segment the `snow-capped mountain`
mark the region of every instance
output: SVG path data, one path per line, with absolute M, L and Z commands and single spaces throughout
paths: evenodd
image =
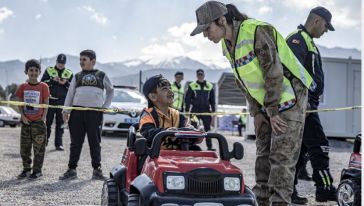
M 143 70 L 152 69 L 165 69 L 169 68 L 188 69 L 192 69 L 196 68 L 196 69 L 200 68 L 205 69 L 223 69 L 223 68 L 213 65 L 206 65 L 198 61 L 192 59 L 188 57 L 172 57 L 174 58 L 170 58 L 158 59 L 157 58 L 151 59 L 144 59 L 146 60 L 138 59 L 132 59 L 121 62 L 121 63 L 129 68 L 133 68 L 132 69 L 136 68 L 140 69 L 141 67 Z
M 173 79 L 173 75 L 178 70 L 185 72 L 185 80 L 195 79 L 195 71 L 200 68 L 206 70 L 206 78 L 211 81 L 216 82 L 223 71 L 231 71 L 227 68 L 222 68 L 211 63 L 208 65 L 188 57 L 172 57 L 174 58 L 156 59 L 131 59 L 119 62 L 103 63 L 98 62 L 95 67 L 108 73 L 108 76 L 117 84 L 138 86 L 139 71 L 143 71 L 142 80 L 154 74 L 163 74 L 169 79 Z M 18 84 L 23 82 L 28 78 L 24 73 L 24 62 L 17 60 L 11 60 L 9 61 L 0 62 L 0 85 L 4 86 L 8 84 L 14 83 Z M 329 48 L 319 45 L 320 52 L 323 57 L 347 58 L 350 56 L 354 59 L 361 59 L 361 51 L 356 49 L 348 49 L 336 47 L 334 48 Z M 79 65 L 79 57 L 70 55 L 67 55 L 67 62 L 66 67 L 70 69 L 75 73 L 80 71 L 81 69 Z M 56 61 L 56 57 L 41 58 L 42 68 L 42 74 L 48 66 L 54 66 Z

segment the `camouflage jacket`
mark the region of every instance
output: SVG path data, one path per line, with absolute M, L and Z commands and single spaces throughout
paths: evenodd
M 278 106 L 282 90 L 283 76 L 283 67 L 280 61 L 277 51 L 275 41 L 273 36 L 274 28 L 268 24 L 263 26 L 258 26 L 255 35 L 255 43 L 254 47 L 255 53 L 259 61 L 260 65 L 262 69 L 263 75 L 265 82 L 264 86 L 266 91 L 266 94 L 264 98 L 264 105 L 266 109 L 268 116 L 273 116 L 278 114 Z M 261 105 L 242 87 L 240 87 L 243 93 L 246 97 L 248 99 L 250 115 L 254 117 L 258 113 L 261 111 Z M 232 40 L 236 41 L 239 28 L 241 24 L 241 21 L 234 21 L 233 36 Z M 226 45 L 231 48 L 229 50 L 232 51 L 235 46 L 236 42 L 232 42 Z

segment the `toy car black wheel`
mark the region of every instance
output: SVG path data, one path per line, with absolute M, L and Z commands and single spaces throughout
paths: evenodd
M 102 192 L 101 203 L 102 206 L 117 206 L 118 204 L 118 199 L 119 199 L 117 187 L 115 180 L 111 179 L 109 179 L 104 181 Z
M 360 184 L 354 180 L 352 179 L 346 179 L 342 181 L 341 182 L 338 187 L 337 193 L 337 197 L 338 205 L 341 206 L 359 206 L 361 203 L 361 194 Z
M 130 194 L 128 198 L 128 202 L 127 206 L 138 206 L 142 205 L 140 203 L 140 196 L 137 194 Z

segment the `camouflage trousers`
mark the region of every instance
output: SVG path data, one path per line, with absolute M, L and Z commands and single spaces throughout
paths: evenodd
M 31 156 L 31 151 L 33 147 L 34 158 L 33 163 L 33 171 L 41 171 L 43 164 L 45 154 L 46 140 L 46 124 L 42 121 L 36 121 L 29 124 L 29 125 L 22 123 L 21 129 L 20 148 L 20 152 L 23 164 L 24 169 L 31 169 L 31 165 L 32 161 Z
M 301 122 L 293 121 L 286 121 L 288 125 L 288 130 L 286 133 L 277 136 L 272 134 L 271 125 L 265 123 L 260 126 L 257 131 L 256 145 L 257 151 L 257 156 L 255 164 L 255 170 L 256 184 L 252 190 L 256 194 L 258 202 L 260 206 L 270 205 L 270 201 L 274 205 L 289 205 L 291 201 L 291 197 L 293 190 L 293 186 L 295 174 L 295 166 L 299 156 L 302 140 L 303 126 L 305 125 Z

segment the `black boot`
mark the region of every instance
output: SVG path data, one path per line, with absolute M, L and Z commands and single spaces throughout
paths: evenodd
M 308 203 L 308 199 L 306 197 L 302 197 L 298 196 L 297 189 L 296 191 L 295 187 L 291 197 L 291 201 L 293 204 L 304 205 Z
M 336 186 L 335 188 L 332 184 L 330 187 L 321 187 L 321 186 L 316 188 L 316 201 L 319 202 L 336 201 L 337 197 L 336 196 L 336 191 L 337 193 Z
M 315 170 L 313 172 L 313 179 L 315 183 L 316 189 L 316 200 L 317 202 L 336 201 L 336 189 L 333 185 L 333 179 L 329 168 L 325 168 L 327 169 Z

